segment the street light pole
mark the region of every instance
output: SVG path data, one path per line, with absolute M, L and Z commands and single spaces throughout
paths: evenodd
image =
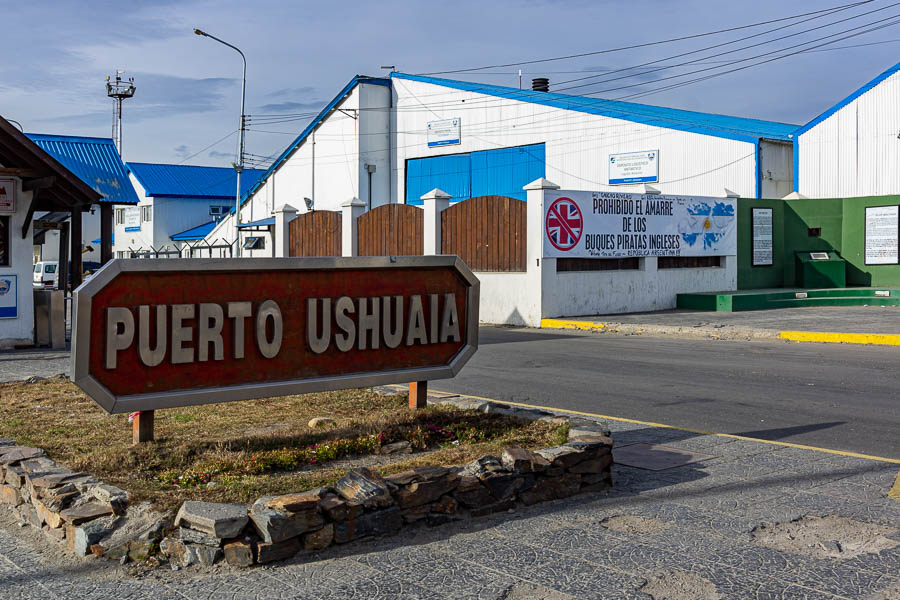
M 240 221 L 241 177 L 243 168 L 244 156 L 245 104 L 246 72 L 246 59 L 242 51 L 235 46 L 201 30 L 194 28 L 194 34 L 210 38 L 238 52 L 242 59 L 243 63 L 243 68 L 239 133 L 239 142 L 238 163 L 233 165 L 236 172 L 236 190 L 234 224 L 235 256 L 240 257 L 241 251 L 238 226 Z

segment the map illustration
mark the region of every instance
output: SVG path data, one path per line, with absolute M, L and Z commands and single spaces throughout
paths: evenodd
M 735 227 L 735 213 L 734 206 L 716 201 L 713 205 L 707 202 L 696 202 L 692 205 L 687 207 L 688 216 L 679 223 L 679 228 L 682 239 L 692 248 L 701 240 L 704 249 L 711 249 Z

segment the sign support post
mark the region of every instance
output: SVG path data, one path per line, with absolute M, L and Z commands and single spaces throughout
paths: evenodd
M 145 410 L 137 413 L 132 420 L 132 446 L 145 442 L 154 441 L 154 426 L 155 410 Z
M 427 381 L 409 382 L 409 408 L 412 410 L 417 410 L 426 408 L 427 404 Z

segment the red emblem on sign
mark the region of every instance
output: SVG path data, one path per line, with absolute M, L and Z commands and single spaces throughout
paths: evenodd
M 546 216 L 545 231 L 550 242 L 557 250 L 567 251 L 573 248 L 580 240 L 583 230 L 583 219 L 580 209 L 574 201 L 567 197 L 561 197 L 551 204 Z

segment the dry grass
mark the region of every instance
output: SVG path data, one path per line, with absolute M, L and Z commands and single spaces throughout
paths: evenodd
M 251 463 L 302 451 L 312 445 L 335 445 L 382 434 L 381 443 L 411 438 L 414 432 L 438 425 L 466 432 L 458 445 L 447 441 L 429 446 L 429 451 L 403 455 L 390 464 L 377 466 L 384 473 L 398 472 L 417 465 L 460 464 L 508 446 L 545 447 L 564 442 L 565 428 L 542 422 L 521 422 L 506 417 L 440 407 L 410 413 L 405 395 L 385 396 L 361 389 L 156 411 L 156 442 L 131 447 L 131 428 L 125 415 L 108 415 L 68 381 L 45 381 L 33 384 L 0 384 L 0 436 L 12 437 L 20 444 L 44 448 L 54 460 L 131 491 L 135 500 L 150 500 L 160 508 L 172 510 L 188 499 L 229 502 L 249 502 L 262 495 L 291 492 L 334 483 L 353 463 L 346 460 L 303 466 L 287 471 L 257 474 L 245 467 Z M 181 473 L 216 472 L 211 486 L 203 484 L 183 488 L 163 480 Z M 336 419 L 335 427 L 310 429 L 307 421 L 319 415 Z

